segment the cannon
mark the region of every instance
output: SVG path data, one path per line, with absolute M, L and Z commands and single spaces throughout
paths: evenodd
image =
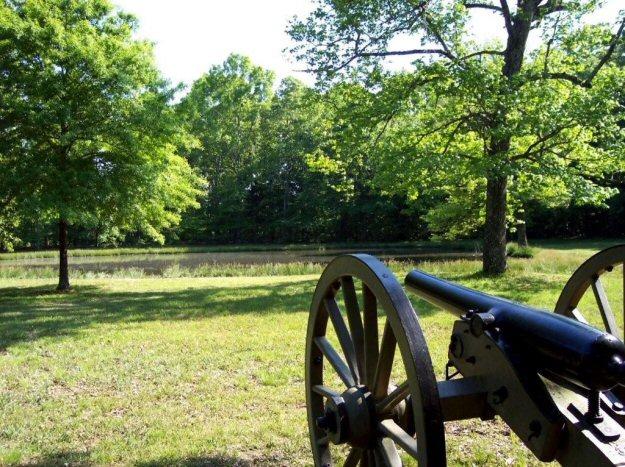
M 625 260 L 625 244 L 602 251 L 585 262 L 573 275 L 564 288 L 553 313 L 482 293 L 441 279 L 415 269 L 405 277 L 406 288 L 428 302 L 457 316 L 449 341 L 445 378 L 437 382 L 428 346 L 417 315 L 402 286 L 387 267 L 373 256 L 357 254 L 336 257 L 324 270 L 314 292 L 307 329 L 305 379 L 309 435 L 315 466 L 399 466 L 409 463 L 431 466 L 446 466 L 445 422 L 476 418 L 487 420 L 499 416 L 541 462 L 557 461 L 566 466 L 600 466 L 625 465 L 625 344 L 620 339 L 617 323 L 601 278 L 620 269 Z M 591 289 L 605 330 L 591 326 L 583 313 Z

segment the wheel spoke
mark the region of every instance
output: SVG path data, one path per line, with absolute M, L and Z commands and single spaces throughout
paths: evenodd
M 327 398 L 335 397 L 339 397 L 340 395 L 339 393 L 323 385 L 316 385 L 312 387 L 313 392 L 314 392 L 318 394 Z
M 364 333 L 362 319 L 361 319 L 359 306 L 352 276 L 345 276 L 340 279 L 342 288 L 348 322 L 352 339 L 356 355 L 359 374 L 364 376 L 365 372 L 364 339 Z
M 324 304 L 332 322 L 338 339 L 349 368 L 356 383 L 360 380 L 354 344 L 336 302 L 333 298 L 326 298 Z
M 363 311 L 364 331 L 365 359 L 365 382 L 369 387 L 373 387 L 377 362 L 379 357 L 379 345 L 377 307 L 377 301 L 375 296 L 369 288 L 363 282 L 363 299 L 364 307 Z
M 413 438 L 391 419 L 387 419 L 379 423 L 379 429 L 387 436 L 414 458 L 418 457 L 417 448 L 417 441 Z
M 363 454 L 362 450 L 358 448 L 352 447 L 345 461 L 344 466 L 345 467 L 356 467 L 360 461 L 363 455 Z
M 577 320 L 583 323 L 588 324 L 587 320 L 585 318 L 579 310 L 578 308 L 575 308 L 571 310 L 571 312 L 572 316 Z
M 373 388 L 373 394 L 375 399 L 380 399 L 386 396 L 387 394 L 394 357 L 395 353 L 396 339 L 387 318 L 383 334 L 379 357 L 376 369 Z
M 376 462 L 383 466 L 396 467 L 402 467 L 402 462 L 396 447 L 392 440 L 388 438 L 377 439 L 375 450 Z
M 409 387 L 408 380 L 393 390 L 389 395 L 376 404 L 376 413 L 386 413 L 391 411 L 392 409 L 409 395 Z
M 323 335 L 314 339 L 315 343 L 320 350 L 332 366 L 345 385 L 348 387 L 354 386 L 355 384 L 352 374 L 349 368 L 330 343 Z
M 607 332 L 615 336 L 618 336 L 618 329 L 609 301 L 602 283 L 599 277 L 595 276 L 591 282 L 592 289 Z

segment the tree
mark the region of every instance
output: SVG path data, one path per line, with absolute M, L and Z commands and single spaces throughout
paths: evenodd
M 318 0 L 316 10 L 305 20 L 294 21 L 289 31 L 298 44 L 292 52 L 316 71 L 322 84 L 349 75 L 370 87 L 369 103 L 362 106 L 371 112 L 370 119 L 385 136 L 373 139 L 378 164 L 377 181 L 386 191 L 402 191 L 412 197 L 432 189 L 452 196 L 475 186 L 483 189 L 484 243 L 483 268 L 486 273 L 502 273 L 506 268 L 506 244 L 509 183 L 528 177 L 546 183 L 556 181 L 565 188 L 567 196 L 606 197 L 608 192 L 597 184 L 602 174 L 622 168 L 622 143 L 618 130 L 615 94 L 623 85 L 623 73 L 611 63 L 616 48 L 622 41 L 625 19 L 620 19 L 614 33 L 603 27 L 580 26 L 580 18 L 597 8 L 596 0 L 510 0 L 469 2 L 465 0 L 388 0 Z M 469 30 L 471 14 L 480 9 L 496 15 L 506 33 L 505 44 L 480 44 L 473 40 Z M 391 56 L 413 56 L 414 71 L 392 74 L 384 71 L 381 62 Z M 391 46 L 394 40 L 410 36 L 417 46 L 398 49 Z M 529 33 L 540 34 L 542 41 L 534 51 L 528 49 Z
M 332 122 L 331 113 L 322 95 L 292 78 L 287 78 L 280 83 L 272 99 L 269 108 L 264 111 L 261 126 L 262 137 L 259 149 L 259 156 L 252 170 L 250 182 L 251 194 L 256 198 L 250 208 L 250 215 L 257 221 L 256 228 L 266 241 L 325 241 L 333 238 L 335 223 L 338 216 L 334 208 L 339 198 L 325 175 L 311 171 L 308 164 L 309 156 L 329 143 L 327 135 Z
M 192 144 L 193 140 L 183 132 L 170 103 L 173 93 L 161 79 L 153 61 L 151 44 L 133 39 L 136 23 L 132 16 L 119 12 L 106 0 L 1 0 L 0 5 L 0 151 L 0 198 L 11 199 L 21 212 L 44 222 L 53 219 L 58 223 L 59 267 L 59 291 L 70 289 L 67 254 L 69 226 L 112 225 L 122 231 L 142 231 L 156 241 L 163 241 L 162 230 L 179 223 L 181 212 L 195 205 L 203 181 L 176 152 L 177 148 Z
M 259 156 L 259 147 L 262 135 L 260 129 L 263 114 L 269 107 L 273 92 L 273 73 L 252 64 L 248 58 L 233 54 L 221 65 L 212 67 L 207 73 L 194 82 L 189 93 L 181 102 L 178 109 L 190 131 L 201 143 L 186 155 L 193 166 L 199 168 L 208 181 L 208 189 L 202 202 L 203 209 L 190 220 L 193 228 L 209 238 L 240 240 L 245 226 L 246 218 L 242 209 L 248 183 L 249 169 Z M 218 225 L 224 227 L 225 231 L 217 232 L 213 229 Z
M 0 206 L 0 251 L 12 251 L 16 243 L 19 243 L 19 239 L 14 233 L 16 229 L 20 224 L 20 219 L 19 214 L 15 211 L 14 206 L 10 203 Z

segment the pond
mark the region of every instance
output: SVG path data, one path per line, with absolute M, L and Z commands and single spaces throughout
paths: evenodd
M 385 260 L 413 262 L 459 259 L 475 259 L 481 257 L 477 252 L 457 251 L 448 251 L 444 252 L 411 248 L 407 249 L 364 249 L 324 249 L 269 251 L 227 252 L 129 255 L 105 256 L 82 256 L 70 257 L 70 269 L 74 271 L 91 272 L 112 272 L 117 270 L 133 268 L 141 270 L 150 275 L 160 275 L 165 270 L 174 266 L 187 269 L 193 269 L 206 265 L 248 265 L 284 263 L 306 263 L 325 264 L 338 255 L 348 253 L 368 253 Z M 58 258 L 29 258 L 25 259 L 0 261 L 0 268 L 10 267 L 39 268 L 52 268 L 57 266 Z

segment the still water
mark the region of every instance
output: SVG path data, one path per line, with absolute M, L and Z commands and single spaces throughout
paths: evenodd
M 176 265 L 182 268 L 192 269 L 205 265 L 233 264 L 246 265 L 273 263 L 295 263 L 299 262 L 325 264 L 339 254 L 352 253 L 366 253 L 374 255 L 381 259 L 414 262 L 457 259 L 461 258 L 474 259 L 479 257 L 478 253 L 462 251 L 442 253 L 413 249 L 340 249 L 244 252 L 225 252 L 133 255 L 81 257 L 70 257 L 70 269 L 75 271 L 110 272 L 121 269 L 132 268 L 143 270 L 146 274 L 159 275 L 165 270 Z M 0 261 L 0 268 L 7 267 L 50 268 L 56 266 L 58 262 L 57 258 L 35 258 L 6 261 Z

